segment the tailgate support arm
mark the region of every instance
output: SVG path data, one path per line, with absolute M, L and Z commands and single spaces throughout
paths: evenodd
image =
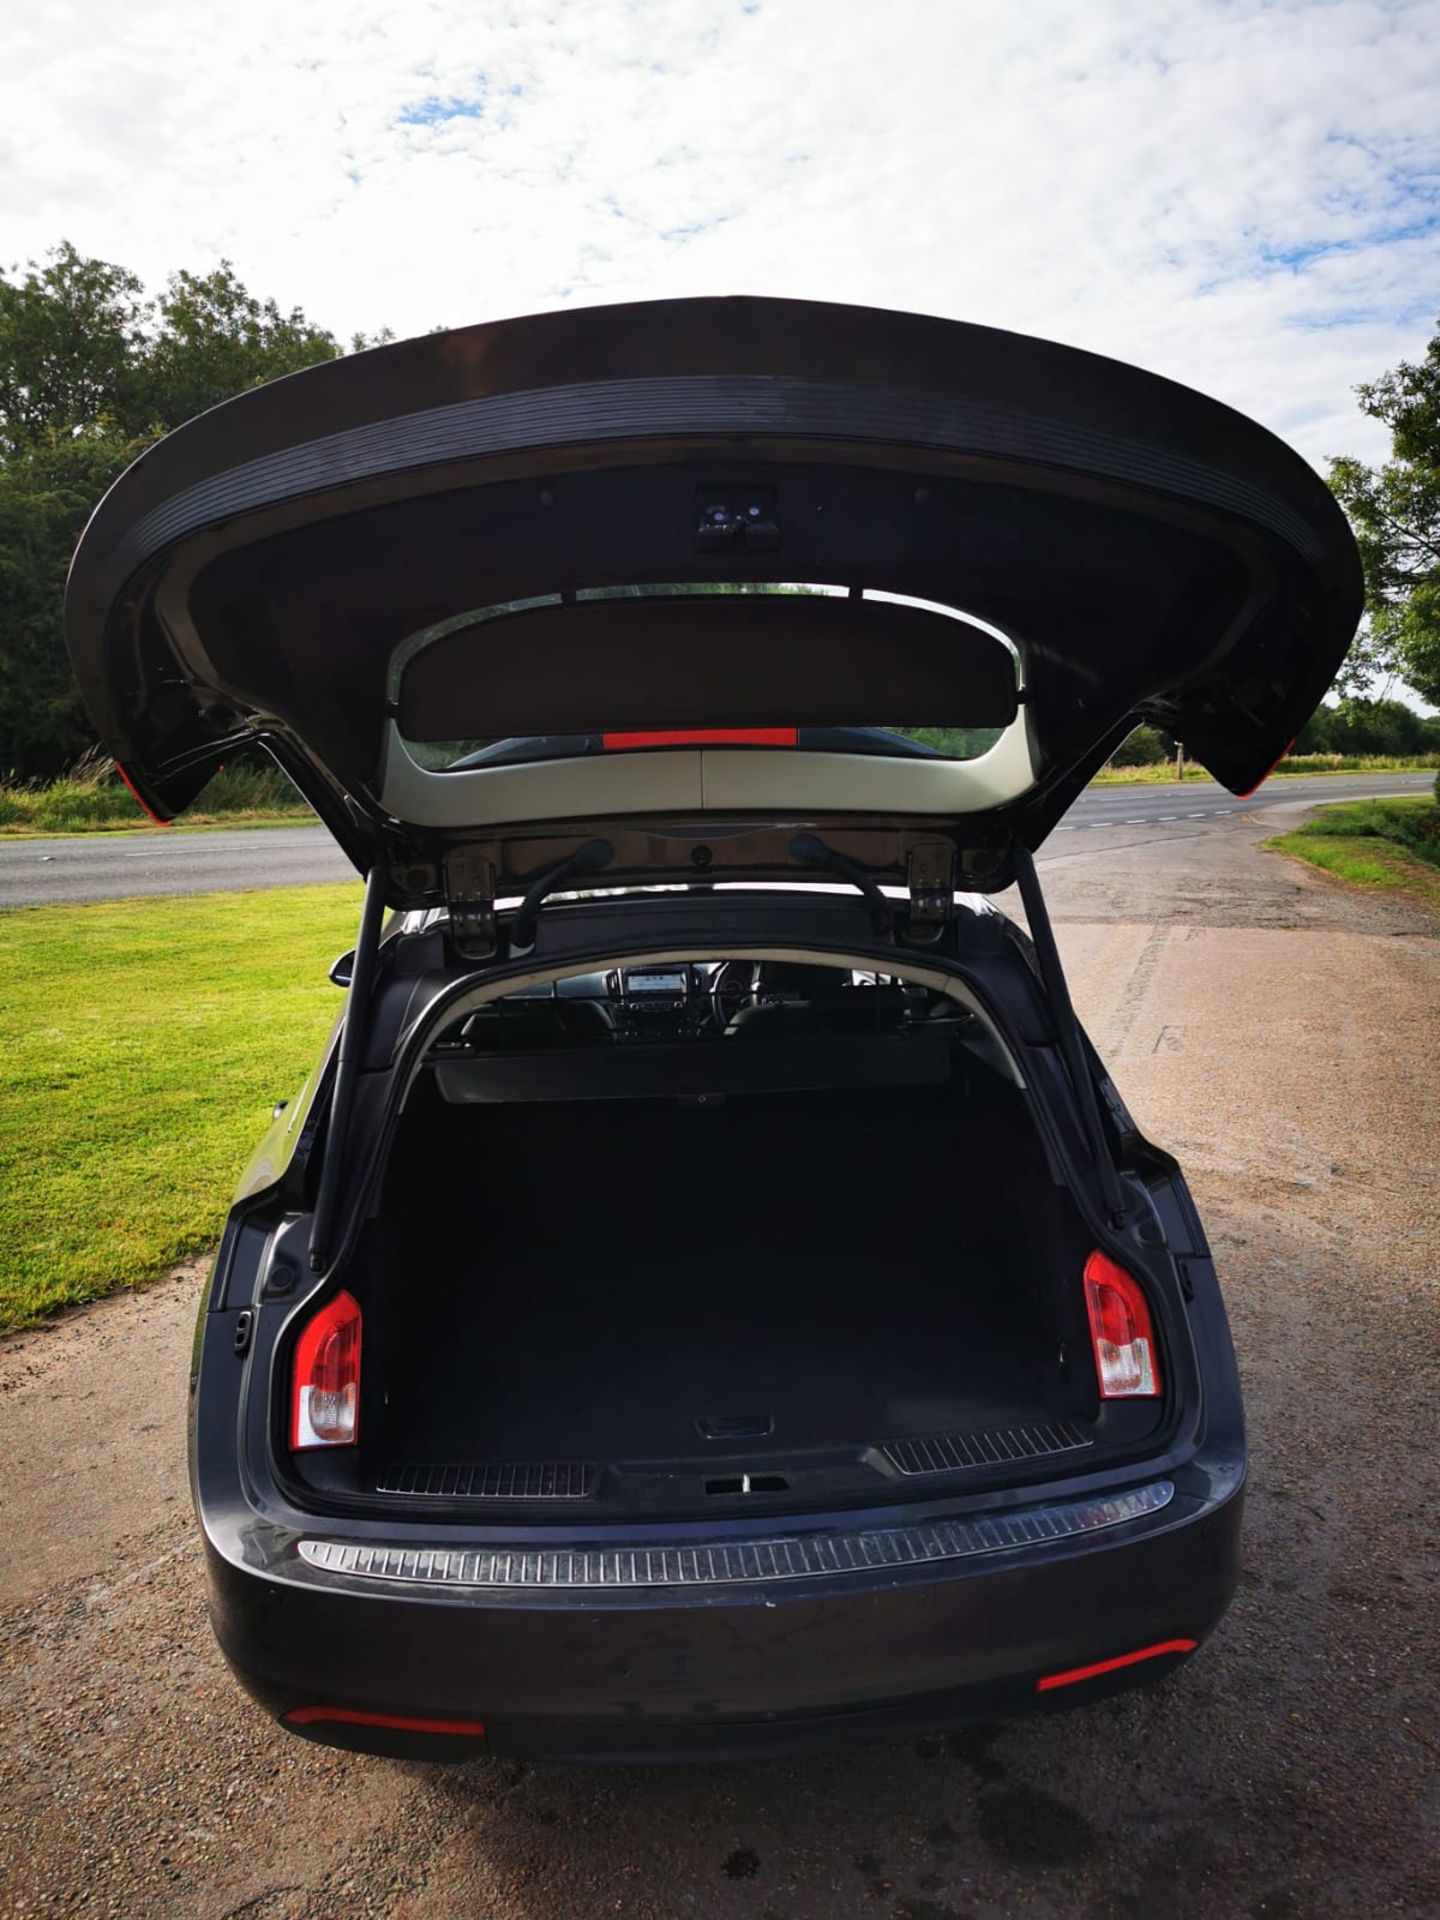
M 1091 1150 L 1111 1224 L 1118 1227 L 1124 1220 L 1123 1192 L 1101 1118 L 1094 1081 L 1089 1068 L 1082 1031 L 1075 1014 L 1046 906 L 1030 850 L 1017 843 L 1013 849 L 1013 865 L 1045 991 L 1050 1004 L 1060 1047 L 1076 1095 L 1084 1131 Z
M 339 1040 L 322 1165 L 312 1225 L 309 1262 L 313 1272 L 322 1272 L 327 1264 L 329 1238 L 339 1192 L 343 1159 L 358 1072 L 363 1054 L 383 915 L 386 879 L 384 867 L 378 863 L 367 873 L 363 904 Z

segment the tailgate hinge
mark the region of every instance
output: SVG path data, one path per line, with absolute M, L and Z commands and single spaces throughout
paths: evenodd
M 928 842 L 912 848 L 907 858 L 907 881 L 909 893 L 908 934 L 911 939 L 926 942 L 938 939 L 946 924 L 955 917 L 955 857 L 953 848 L 945 842 Z
M 491 958 L 497 950 L 495 907 L 496 882 L 493 863 L 484 856 L 461 850 L 447 856 L 444 863 L 445 891 L 449 910 L 451 939 L 457 953 L 466 960 Z

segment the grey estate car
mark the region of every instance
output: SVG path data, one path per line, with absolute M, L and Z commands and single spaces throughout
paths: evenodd
M 366 879 L 341 1019 L 301 1094 L 278 1113 L 237 1194 L 198 1323 L 191 1381 L 191 1469 L 217 1636 L 240 1681 L 282 1725 L 305 1737 L 387 1753 L 688 1756 L 759 1751 L 1080 1703 L 1174 1670 L 1217 1625 L 1235 1584 L 1246 1451 L 1233 1354 L 1207 1240 L 1175 1161 L 1141 1135 L 1074 1016 L 1031 856 L 1136 721 L 1161 726 L 1237 794 L 1260 782 L 1331 682 L 1361 605 L 1355 546 L 1324 484 L 1288 447 L 1221 405 L 1151 375 L 1046 342 L 895 312 L 722 298 L 574 311 L 437 334 L 318 367 L 234 399 L 161 441 L 112 488 L 81 540 L 67 594 L 68 641 L 92 717 L 143 806 L 169 819 L 240 746 L 264 743 Z M 1026 929 L 992 904 L 1018 884 Z

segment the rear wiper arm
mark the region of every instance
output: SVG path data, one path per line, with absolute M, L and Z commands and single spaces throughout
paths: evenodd
M 861 863 L 830 847 L 814 834 L 802 833 L 793 837 L 789 849 L 793 858 L 803 866 L 830 872 L 854 885 L 870 905 L 873 928 L 877 933 L 888 934 L 893 932 L 895 917 L 894 908 L 879 886 Z
M 533 947 L 539 911 L 546 897 L 581 875 L 602 871 L 610 865 L 614 857 L 614 847 L 608 840 L 594 839 L 584 844 L 564 860 L 540 876 L 530 887 L 517 910 L 511 927 L 510 950 L 512 955 L 527 952 Z

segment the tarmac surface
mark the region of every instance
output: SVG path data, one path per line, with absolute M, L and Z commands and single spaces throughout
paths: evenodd
M 178 830 L 153 828 L 66 836 L 0 836 L 0 908 L 114 898 L 254 889 L 356 878 L 355 871 L 322 826 Z M 1247 801 L 1238 800 L 1212 781 L 1090 789 L 1078 801 L 1047 846 L 1053 851 L 1067 844 L 1066 834 L 1106 832 L 1116 827 L 1201 827 L 1248 812 L 1267 811 L 1277 804 L 1429 791 L 1433 773 L 1286 777 L 1268 783 Z

